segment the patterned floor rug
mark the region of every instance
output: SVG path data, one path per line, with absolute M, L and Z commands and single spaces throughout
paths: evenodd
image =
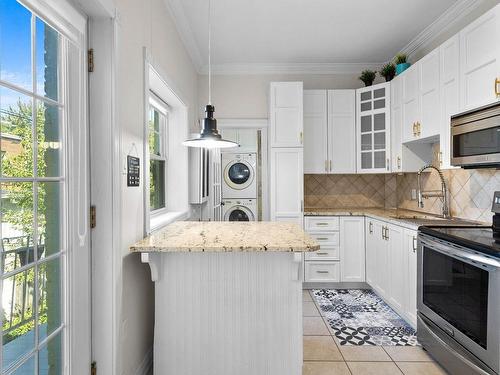
M 341 289 L 329 290 L 325 289 L 311 291 L 312 292 L 324 315 L 341 345 L 411 346 L 418 345 L 415 330 L 407 323 L 379 297 L 372 290 L 355 289 L 351 290 Z

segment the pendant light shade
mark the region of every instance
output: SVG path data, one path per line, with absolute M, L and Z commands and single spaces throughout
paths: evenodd
M 217 122 L 213 115 L 216 108 L 211 103 L 211 0 L 208 0 L 208 103 L 205 110 L 206 115 L 203 121 L 203 126 L 198 138 L 190 139 L 183 142 L 183 145 L 190 147 L 209 148 L 224 148 L 239 147 L 238 143 L 222 139 L 221 135 L 217 132 Z
M 215 111 L 214 105 L 207 105 L 205 110 L 206 116 L 203 121 L 203 127 L 198 138 L 189 139 L 183 142 L 183 145 L 190 147 L 209 148 L 223 148 L 238 147 L 239 145 L 234 142 L 222 139 L 221 135 L 217 132 L 217 120 L 213 117 L 214 109 Z

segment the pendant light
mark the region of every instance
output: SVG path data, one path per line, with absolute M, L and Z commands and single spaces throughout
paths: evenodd
M 208 103 L 205 109 L 206 116 L 203 120 L 203 126 L 199 136 L 195 138 L 184 141 L 183 145 L 190 147 L 209 148 L 224 148 L 237 147 L 240 145 L 234 142 L 222 139 L 222 138 L 217 129 L 217 121 L 213 116 L 215 108 L 211 103 L 211 0 L 209 0 L 208 3 Z

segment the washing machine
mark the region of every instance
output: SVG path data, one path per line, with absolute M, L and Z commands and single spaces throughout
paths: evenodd
M 223 207 L 222 205 L 223 219 L 225 221 L 258 221 L 258 216 L 257 199 L 223 199 L 222 201 Z
M 253 199 L 257 198 L 257 177 L 256 173 L 257 169 L 257 153 L 225 153 L 221 155 L 222 161 L 222 172 L 223 176 L 222 197 L 225 199 L 242 198 Z

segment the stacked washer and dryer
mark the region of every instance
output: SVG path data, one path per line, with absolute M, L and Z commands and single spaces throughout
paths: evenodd
M 224 152 L 221 157 L 222 159 L 222 171 L 223 175 L 222 184 L 222 212 L 224 221 L 258 221 L 258 210 L 257 199 L 258 195 L 257 182 L 257 153 L 230 153 Z

